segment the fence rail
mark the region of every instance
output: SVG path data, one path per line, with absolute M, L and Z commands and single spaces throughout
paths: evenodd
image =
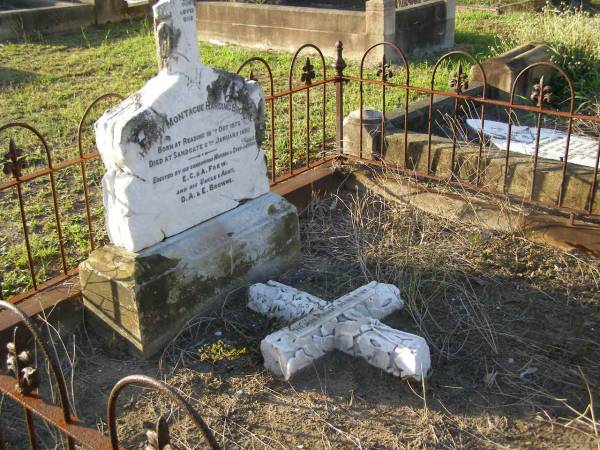
M 203 440 L 214 450 L 220 447 L 211 430 L 202 418 L 178 391 L 164 383 L 143 375 L 131 375 L 120 380 L 113 388 L 108 398 L 107 417 L 109 438 L 105 436 L 95 429 L 85 426 L 73 415 L 71 405 L 72 399 L 68 398 L 67 387 L 62 371 L 54 353 L 50 352 L 37 327 L 29 317 L 16 306 L 5 301 L 0 301 L 0 312 L 8 312 L 17 316 L 24 326 L 42 355 L 51 377 L 51 381 L 58 391 L 59 407 L 45 401 L 39 393 L 43 381 L 33 352 L 22 348 L 16 338 L 11 342 L 1 344 L 7 348 L 7 368 L 11 375 L 0 375 L 0 393 L 9 397 L 24 409 L 29 448 L 34 449 L 40 448 L 34 422 L 34 416 L 56 429 L 62 435 L 66 437 L 66 447 L 70 450 L 74 450 L 77 445 L 89 449 L 123 450 L 117 431 L 117 410 L 118 398 L 125 388 L 132 386 L 144 387 L 152 390 L 179 406 L 192 421 Z M 163 449 L 170 443 L 168 424 L 164 417 L 159 417 L 156 430 L 147 433 L 147 448 Z M 6 449 L 2 429 L 2 421 L 0 418 L 0 450 Z
M 567 213 L 575 213 L 585 218 L 600 218 L 600 208 L 597 201 L 600 136 L 592 135 L 599 142 L 594 166 L 571 175 L 574 166 L 569 160 L 574 122 L 585 122 L 600 130 L 600 117 L 577 114 L 574 109 L 575 95 L 572 81 L 564 70 L 550 63 L 536 63 L 522 70 L 513 84 L 508 101 L 489 98 L 485 71 L 476 58 L 465 52 L 454 51 L 441 56 L 433 67 L 428 87 L 411 85 L 409 57 L 393 43 L 382 42 L 369 48 L 362 57 L 358 75 L 346 74 L 342 43 L 336 43 L 337 58 L 328 62 L 319 48 L 309 43 L 300 47 L 292 57 L 287 79 L 280 84 L 274 80 L 273 71 L 266 60 L 256 57 L 243 63 L 237 72 L 262 83 L 267 107 L 267 139 L 263 145 L 269 160 L 269 175 L 273 186 L 338 158 L 380 166 L 406 173 L 422 180 L 442 181 Z M 43 148 L 45 164 L 37 170 L 26 173 L 24 155 L 16 141 L 11 140 L 3 162 L 3 170 L 11 179 L 0 183 L 0 195 L 16 194 L 28 281 L 23 283 L 20 292 L 11 292 L 7 301 L 16 303 L 41 291 L 64 282 L 77 274 L 77 264 L 82 258 L 66 248 L 62 222 L 64 216 L 61 210 L 62 200 L 56 187 L 56 177 L 68 170 L 78 169 L 82 181 L 83 199 L 79 213 L 85 216 L 88 252 L 98 245 L 96 234 L 104 225 L 94 218 L 89 189 L 88 164 L 98 159 L 98 151 L 84 152 L 83 131 L 92 110 L 102 102 L 122 99 L 121 95 L 112 93 L 99 97 L 86 110 L 79 124 L 77 136 L 78 157 L 54 164 L 50 147 L 42 133 L 29 124 L 11 123 L 0 127 L 0 137 L 17 128 L 29 133 Z M 51 195 L 53 231 L 58 245 L 54 258 L 56 269 L 51 275 L 40 277 L 31 242 L 31 219 L 28 214 L 24 188 L 48 176 Z M 539 183 L 547 178 L 540 167 L 540 131 L 546 117 L 566 121 L 566 139 L 562 161 L 553 163 L 552 170 L 559 173 L 555 194 L 540 191 Z M 532 116 L 536 133 L 534 151 L 525 174 L 527 188 L 515 193 L 510 189 L 514 172 L 524 168 L 523 156 L 510 150 L 515 144 L 512 138 L 517 119 L 523 114 Z M 517 95 L 517 88 L 532 72 L 542 67 L 554 71 L 562 82 L 566 109 L 551 107 L 553 93 L 547 80 L 541 79 L 531 89 L 531 101 L 523 102 Z M 416 132 L 409 118 L 412 97 L 428 101 L 426 129 L 418 132 L 426 136 L 422 158 L 417 158 L 409 150 Z M 483 132 L 490 109 L 506 114 L 508 130 L 506 150 L 493 149 Z M 376 132 L 379 137 L 379 154 L 366 147 L 367 136 L 363 112 L 369 101 L 381 111 L 381 121 Z M 351 149 L 345 135 L 344 118 L 354 98 L 348 93 L 358 91 L 359 137 Z M 459 128 L 464 121 L 463 110 L 477 111 L 481 131 L 464 143 Z M 483 75 L 481 94 L 470 95 L 468 78 L 462 62 L 477 66 Z M 389 158 L 391 133 L 400 134 L 404 153 L 400 160 Z M 450 90 L 440 89 L 441 68 L 456 60 L 460 62 L 447 81 Z M 390 123 L 390 95 L 395 92 L 399 102 L 394 108 L 404 115 L 401 125 Z M 575 205 L 566 201 L 568 195 L 573 196 L 575 181 L 585 188 L 585 204 Z M 441 151 L 435 148 L 432 141 L 440 139 L 439 120 L 448 121 L 442 126 L 448 146 Z M 453 103 L 448 113 L 442 113 L 434 99 L 438 97 L 449 99 Z M 472 169 L 465 169 L 467 159 L 460 154 L 466 148 L 474 151 Z M 445 157 L 449 159 L 449 169 L 442 174 L 436 162 Z M 493 179 L 489 176 L 493 151 L 498 167 Z M 368 89 L 379 89 L 378 97 L 365 95 Z M 378 68 L 368 62 L 374 59 L 379 61 Z M 399 61 L 401 66 L 395 66 L 389 61 Z M 375 77 L 367 75 L 376 70 Z

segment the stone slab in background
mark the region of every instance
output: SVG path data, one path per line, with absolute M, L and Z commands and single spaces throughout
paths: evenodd
M 198 28 L 201 40 L 263 49 L 268 48 L 292 52 L 307 42 L 317 45 L 325 55 L 331 57 L 336 57 L 335 41 L 342 41 L 344 45 L 344 58 L 360 61 L 364 53 L 370 46 L 383 41 L 394 42 L 405 51 L 421 55 L 450 48 L 454 45 L 455 0 L 422 2 L 397 9 L 395 0 L 370 0 L 354 10 L 346 5 L 341 9 L 323 2 L 312 2 L 314 7 L 303 2 L 286 1 L 282 4 L 256 4 L 228 1 L 202 1 L 198 3 Z M 391 62 L 399 63 L 399 56 L 388 46 L 385 51 Z M 379 61 L 383 46 L 373 50 L 371 55 Z
M 274 277 L 288 269 L 298 261 L 300 250 L 297 209 L 284 199 L 272 193 L 268 193 L 145 250 L 135 253 L 110 245 L 96 250 L 80 266 L 80 276 L 83 293 L 84 305 L 125 338 L 145 357 L 153 355 L 172 339 L 193 315 L 209 310 L 222 302 L 227 293 L 245 284 Z
M 481 63 L 486 75 L 489 90 L 486 97 L 494 99 L 508 100 L 512 86 L 520 72 L 530 64 L 550 60 L 552 50 L 544 43 L 530 43 L 518 47 Z M 555 72 L 547 67 L 536 67 L 522 77 L 515 90 L 515 102 L 521 96 L 529 97 L 534 84 L 543 76 L 548 78 Z M 471 70 L 470 79 L 475 82 L 483 83 L 483 75 L 476 65 Z

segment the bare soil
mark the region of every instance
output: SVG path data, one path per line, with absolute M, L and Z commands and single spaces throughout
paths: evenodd
M 331 300 L 373 279 L 398 285 L 406 302 L 405 309 L 385 321 L 392 326 L 427 337 L 432 353 L 433 372 L 424 384 L 399 380 L 347 355 L 334 351 L 288 383 L 276 379 L 263 369 L 259 345 L 264 336 L 281 326 L 245 309 L 246 295 L 243 289 L 224 297 L 224 308 L 211 316 L 194 318 L 158 360 L 142 362 L 131 359 L 122 341 L 102 338 L 83 328 L 61 342 L 72 361 L 65 360 L 65 371 L 75 370 L 74 390 L 78 415 L 87 423 L 105 431 L 105 402 L 112 385 L 126 374 L 143 373 L 162 379 L 184 391 L 225 448 L 261 448 L 310 449 L 333 448 L 391 449 L 408 448 L 549 448 L 600 449 L 597 400 L 600 393 L 600 267 L 598 259 L 533 243 L 520 234 L 494 233 L 473 225 L 446 221 L 418 210 L 390 202 L 370 194 L 344 193 L 318 201 L 302 212 L 303 264 L 279 280 Z M 203 448 L 189 422 L 155 394 L 133 390 L 123 393 L 119 434 L 130 449 L 144 440 L 144 430 L 162 414 L 169 416 L 173 444 L 181 448 Z M 6 433 L 13 448 L 22 448 L 16 433 L 17 415 Z

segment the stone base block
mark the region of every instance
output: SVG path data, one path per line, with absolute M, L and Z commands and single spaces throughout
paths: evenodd
M 362 126 L 363 131 L 362 140 L 363 144 L 362 153 L 362 158 L 380 160 L 385 153 L 385 149 L 382 146 L 381 136 L 382 128 L 382 116 L 381 112 L 370 108 L 364 108 Z M 360 114 L 360 110 L 355 110 L 345 117 L 343 122 L 344 132 L 344 152 L 357 156 L 361 156 L 360 141 L 361 143 L 360 131 L 361 127 Z
M 299 226 L 296 208 L 283 198 L 269 192 L 240 206 L 137 253 L 129 252 L 111 245 L 97 249 L 80 266 L 80 276 L 85 306 L 126 339 L 146 358 L 163 348 L 192 316 L 213 309 L 222 303 L 227 293 L 245 284 L 275 277 L 296 263 L 300 254 Z

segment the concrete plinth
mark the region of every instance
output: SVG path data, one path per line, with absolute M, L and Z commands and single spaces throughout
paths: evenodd
M 111 245 L 97 249 L 80 266 L 80 276 L 85 307 L 124 337 L 146 358 L 157 352 L 173 338 L 193 315 L 208 311 L 222 304 L 227 293 L 249 282 L 263 281 L 275 277 L 296 263 L 300 253 L 299 228 L 296 208 L 283 198 L 269 192 L 240 206 L 137 253 L 129 252 Z
M 382 132 L 382 116 L 381 112 L 370 108 L 363 109 L 362 132 L 362 154 L 360 146 L 361 138 L 360 134 L 361 130 L 360 110 L 352 111 L 349 115 L 344 118 L 344 152 L 357 156 L 370 159 L 381 159 L 385 154 L 385 150 L 382 146 L 381 134 Z

